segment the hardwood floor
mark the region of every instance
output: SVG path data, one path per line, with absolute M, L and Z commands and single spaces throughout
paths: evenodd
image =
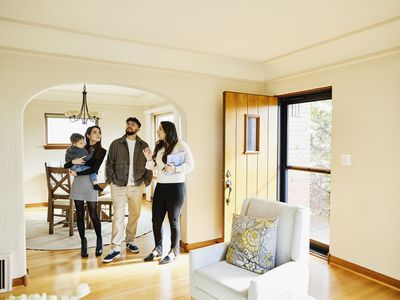
M 140 254 L 126 253 L 123 248 L 120 260 L 107 264 L 103 264 L 100 258 L 96 258 L 94 254 L 94 248 L 89 248 L 89 259 L 81 259 L 79 250 L 45 251 L 27 250 L 27 263 L 29 270 L 31 283 L 26 287 L 21 286 L 17 287 L 10 293 L 0 293 L 0 300 L 6 299 L 10 295 L 16 296 L 24 293 L 29 294 L 46 292 L 47 294 L 70 295 L 79 283 L 88 283 L 92 291 L 85 299 L 159 299 L 163 300 L 174 299 L 189 299 L 189 279 L 188 268 L 189 256 L 186 252 L 179 256 L 177 260 L 168 265 L 160 265 L 156 262 L 143 262 L 143 258 L 153 249 L 153 238 L 151 232 L 135 240 L 140 248 Z M 400 291 L 384 285 L 337 266 L 328 265 L 326 261 L 310 255 L 310 284 L 309 293 L 318 300 L 333 299 L 373 299 L 377 300 L 400 299 Z M 110 246 L 104 246 L 104 252 L 108 251 Z
M 118 260 L 109 264 L 102 264 L 101 259 L 94 256 L 94 248 L 90 248 L 90 255 L 88 259 L 81 259 L 79 250 L 55 251 L 27 251 L 27 261 L 30 273 L 31 284 L 26 287 L 15 287 L 13 292 L 0 294 L 0 299 L 5 299 L 10 295 L 15 295 L 46 292 L 58 295 L 70 295 L 79 283 L 88 283 L 92 291 L 85 299 L 189 299 L 188 254 L 184 253 L 174 262 L 168 265 L 159 265 L 155 262 L 144 263 L 142 259 L 152 249 L 152 238 L 151 233 L 136 239 L 141 250 L 139 254 L 134 254 L 122 252 L 122 257 Z M 309 294 L 320 300 L 329 299 L 400 299 L 400 291 L 391 288 L 374 281 L 358 275 L 343 268 L 329 265 L 322 259 L 310 255 L 310 285 Z M 105 250 L 110 248 L 106 245 Z

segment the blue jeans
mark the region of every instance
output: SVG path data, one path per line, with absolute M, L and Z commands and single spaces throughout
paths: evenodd
M 84 170 L 86 170 L 90 168 L 91 167 L 83 165 L 75 164 L 69 169 L 76 172 L 86 171 Z M 97 182 L 97 174 L 95 173 L 89 174 L 91 182 Z

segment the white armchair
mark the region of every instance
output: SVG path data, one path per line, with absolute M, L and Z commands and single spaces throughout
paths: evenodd
M 190 295 L 196 300 L 205 300 L 264 299 L 304 299 L 308 292 L 308 283 L 309 273 L 308 266 L 309 244 L 309 223 L 310 213 L 308 208 L 263 199 L 247 198 L 242 207 L 241 214 L 260 218 L 279 216 L 277 232 L 276 267 L 261 275 L 227 263 L 225 257 L 229 243 L 222 243 L 190 251 Z

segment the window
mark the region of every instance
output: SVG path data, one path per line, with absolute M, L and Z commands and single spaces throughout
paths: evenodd
M 61 113 L 45 113 L 45 142 L 44 149 L 66 149 L 70 144 L 70 135 L 73 133 L 79 133 L 83 135 L 85 134 L 87 128 L 94 125 L 97 125 L 96 122 L 89 121 L 86 125 L 79 121 L 75 122 L 71 122 L 68 117 Z
M 155 132 L 158 130 L 159 126 L 162 121 L 167 121 L 174 122 L 174 116 L 172 112 L 166 112 L 168 113 L 155 114 L 153 115 L 154 121 L 154 132 Z M 155 133 L 154 138 L 154 146 L 156 142 L 157 142 L 158 138 L 157 134 Z M 178 131 L 178 128 L 177 129 Z
M 310 228 L 310 243 L 311 249 L 325 254 L 329 251 L 329 233 L 331 169 L 331 141 L 332 93 L 330 89 L 314 93 L 280 98 L 281 115 L 280 134 L 280 170 L 279 185 L 280 201 L 296 204 L 309 207 L 311 211 Z

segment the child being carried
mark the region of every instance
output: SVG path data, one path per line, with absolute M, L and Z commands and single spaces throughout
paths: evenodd
M 65 158 L 66 164 L 74 159 L 84 157 L 86 161 L 90 160 L 92 157 L 92 153 L 90 153 L 85 149 L 84 136 L 78 133 L 73 133 L 70 137 L 71 144 L 66 151 Z M 97 173 L 93 173 L 89 175 L 94 189 L 100 191 L 104 190 L 98 185 L 97 178 Z M 91 167 L 79 164 L 75 164 L 69 169 L 76 172 L 84 171 Z

